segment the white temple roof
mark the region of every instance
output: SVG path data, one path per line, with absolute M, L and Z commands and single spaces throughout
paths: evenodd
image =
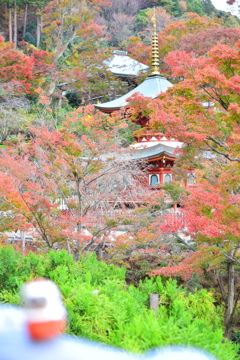
M 104 62 L 108 69 L 109 70 L 111 71 L 113 75 L 124 76 L 137 76 L 142 72 L 146 71 L 149 67 L 146 65 L 136 60 L 129 57 L 127 51 L 123 51 L 115 50 L 113 52 L 113 56 Z
M 163 139 L 164 140 L 157 140 L 143 141 L 143 140 L 130 145 L 130 148 L 135 149 L 142 149 L 147 148 L 160 144 L 165 145 L 169 147 L 171 147 L 175 149 L 177 148 L 181 148 L 183 145 L 183 143 L 178 141 L 174 139 L 167 140 Z

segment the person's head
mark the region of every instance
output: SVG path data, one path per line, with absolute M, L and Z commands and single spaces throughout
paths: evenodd
M 67 317 L 67 313 L 63 303 L 60 291 L 56 284 L 49 280 L 42 279 L 26 283 L 22 286 L 21 292 L 22 302 L 26 317 L 27 328 L 32 339 L 37 340 L 46 340 L 57 336 L 63 333 L 66 327 Z

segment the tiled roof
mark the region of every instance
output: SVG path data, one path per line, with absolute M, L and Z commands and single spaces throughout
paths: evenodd
M 138 76 L 140 72 L 146 71 L 149 67 L 146 65 L 134 59 L 133 59 L 127 55 L 127 51 L 123 51 L 115 50 L 113 52 L 113 56 L 109 59 L 105 61 L 104 62 L 109 70 L 111 71 L 113 75 L 122 76 Z
M 111 112 L 127 105 L 128 104 L 126 100 L 127 99 L 132 95 L 135 93 L 139 93 L 143 96 L 152 98 L 153 99 L 157 97 L 160 93 L 165 93 L 168 88 L 173 86 L 164 76 L 160 75 L 150 75 L 139 85 L 137 87 L 126 94 L 114 100 L 105 103 L 99 104 L 95 104 L 95 107 L 104 112 Z
M 176 157 L 175 152 L 175 148 L 166 145 L 160 144 L 158 144 L 153 146 L 142 149 L 138 149 L 138 150 L 132 152 L 132 158 L 135 160 L 140 159 L 144 160 L 145 159 L 149 159 L 157 157 L 155 156 L 166 155 L 172 157 Z

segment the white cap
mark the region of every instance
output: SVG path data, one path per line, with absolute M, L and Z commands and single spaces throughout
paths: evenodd
M 55 283 L 49 280 L 44 279 L 26 283 L 22 287 L 21 294 L 23 305 L 25 309 L 26 317 L 27 322 L 32 322 L 36 323 L 41 322 L 62 320 L 67 318 L 67 313 L 64 305 L 62 301 L 62 297 L 59 289 Z

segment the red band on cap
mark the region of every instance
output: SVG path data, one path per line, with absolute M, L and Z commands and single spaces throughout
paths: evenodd
M 48 339 L 54 337 L 63 333 L 66 327 L 66 321 L 64 320 L 59 320 L 55 321 L 50 321 L 42 322 L 28 323 L 28 329 L 31 337 L 35 340 L 41 340 Z

